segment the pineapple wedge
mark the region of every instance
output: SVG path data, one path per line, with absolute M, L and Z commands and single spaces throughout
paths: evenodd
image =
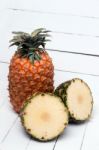
M 57 87 L 55 91 L 55 95 L 56 95 L 62 98 L 63 101 L 67 107 L 67 108 L 69 112 L 70 117 L 70 121 L 81 122 L 86 120 L 90 118 L 92 110 L 93 104 L 93 99 L 91 91 L 89 87 L 83 80 L 76 78 L 75 78 L 71 80 L 63 83 Z
M 28 134 L 29 134 L 33 137 L 41 141 L 46 141 L 54 139 L 56 137 L 61 134 L 64 130 L 68 123 L 68 113 L 67 109 L 61 99 L 61 98 L 56 96 L 52 94 L 44 93 L 38 93 L 34 95 L 24 104 L 21 114 L 21 119 L 22 123 Z

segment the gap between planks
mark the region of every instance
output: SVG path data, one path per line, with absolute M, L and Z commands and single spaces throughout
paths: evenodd
M 18 119 L 18 115 L 14 120 L 12 124 L 3 138 L 0 143 L 1 145 L 3 143 L 9 134 L 13 127 L 16 123 Z
M 80 74 L 90 76 L 99 77 L 99 75 L 97 74 L 90 74 L 82 72 L 73 71 L 69 70 L 63 70 L 55 68 L 56 71 L 63 72 L 67 72 L 76 74 Z M 5 64 L 11 64 L 9 63 L 4 61 L 0 61 L 0 63 Z
M 83 145 L 85 136 L 86 135 L 86 131 L 88 126 L 88 121 L 87 123 L 84 130 L 81 142 L 79 150 L 82 150 Z M 56 146 L 60 136 L 58 136 L 56 140 L 52 150 L 56 150 L 55 149 Z M 27 150 L 27 149 L 26 148 L 26 150 Z
M 79 17 L 87 18 L 91 19 L 89 18 L 94 19 L 92 18 L 97 19 L 95 18 L 99 19 L 99 17 L 94 17 L 90 16 L 92 17 L 88 16 L 90 17 L 86 16 L 82 16 L 76 15 L 70 14 L 72 15 L 69 14 L 61 13 L 47 12 L 40 11 L 36 10 L 29 10 L 23 9 L 9 8 L 5 9 L 7 10 L 18 11 L 25 12 L 36 13 L 43 14 L 56 15 L 68 16 Z M 52 33 L 63 34 L 75 36 L 76 35 L 77 36 L 79 36 L 82 37 L 80 36 L 87 37 L 99 38 L 99 35 L 94 35 L 88 34 L 78 33 L 66 32 L 56 31 L 52 31 Z
M 17 123 L 19 120 L 18 121 L 19 116 L 17 116 L 14 120 L 12 124 L 5 135 L 2 139 L 0 143 L 2 145 L 3 144 L 10 133 L 11 131 Z M 28 141 L 24 150 L 28 150 L 28 148 L 31 142 L 32 138 L 31 136 L 29 140 L 30 141 Z M 54 144 L 52 150 L 55 150 L 55 147 L 58 140 L 58 139 L 57 137 L 54 141 Z M 0 150 L 1 150 L 1 149 L 0 148 Z
M 99 57 L 99 55 L 92 54 L 88 53 L 82 53 L 70 51 L 59 50 L 53 49 L 46 49 L 49 51 L 54 51 L 58 52 L 67 53 L 79 55 L 82 55 L 95 57 Z
M 34 10 L 29 9 L 25 9 L 11 8 L 6 8 L 8 9 L 16 11 L 22 11 L 35 13 L 46 14 L 59 15 L 66 16 L 70 16 L 79 17 L 93 19 L 99 19 L 99 17 L 93 16 L 89 16 L 85 15 L 87 16 L 83 15 L 79 15 L 70 13 L 62 13 L 54 12 L 46 11 L 36 10 L 32 9 Z
M 59 52 L 65 53 L 69 53 L 77 55 L 83 55 L 89 57 L 99 57 L 99 55 L 89 54 L 76 52 L 64 51 L 57 50 L 53 49 L 47 49 L 47 51 L 55 51 L 61 53 Z M 63 70 L 55 68 L 56 71 L 67 72 L 77 74 L 79 74 L 91 76 L 99 77 L 99 74 L 91 74 L 83 72 L 79 72 L 70 70 L 65 70 L 61 69 Z M 0 63 L 7 64 L 11 64 L 7 61 L 2 61 L 1 59 Z
M 80 150 L 82 150 L 83 145 L 85 136 L 86 135 L 86 131 L 88 126 L 88 121 L 85 127 L 82 139 L 80 147 Z
M 59 138 L 59 135 L 55 141 L 55 143 L 52 150 L 55 150 L 55 148 Z

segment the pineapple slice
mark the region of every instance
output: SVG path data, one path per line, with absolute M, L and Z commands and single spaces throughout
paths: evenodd
M 92 111 L 93 103 L 93 99 L 91 91 L 87 84 L 83 81 L 80 79 L 77 78 L 73 79 L 69 81 L 63 83 L 57 87 L 55 91 L 55 95 L 60 96 L 67 107 L 70 115 L 70 120 L 73 121 L 79 122 L 87 120 L 90 116 Z
M 66 126 L 67 126 L 68 122 L 68 113 L 67 109 L 61 99 L 61 98 L 54 95 L 52 94 L 38 93 L 34 95 L 33 95 L 24 106 L 22 110 L 21 116 L 21 120 L 23 125 L 28 133 L 33 137 L 39 140 L 44 141 L 52 140 L 53 139 L 62 133 Z

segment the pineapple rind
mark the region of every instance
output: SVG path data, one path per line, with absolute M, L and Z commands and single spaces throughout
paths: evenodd
M 43 59 L 39 61 L 35 61 L 34 64 L 31 64 L 30 60 L 29 60 L 25 58 L 20 58 L 18 54 L 17 56 L 16 53 L 11 60 L 9 68 L 9 73 L 8 77 L 9 83 L 9 93 L 10 101 L 12 105 L 14 110 L 18 113 L 19 113 L 22 106 L 25 100 L 34 93 L 37 92 L 53 92 L 54 88 L 54 79 L 53 81 L 54 73 L 54 67 L 51 59 L 49 55 L 45 52 L 41 54 L 42 58 Z M 47 60 L 44 60 L 45 59 Z
M 31 134 L 27 128 L 25 127 L 24 114 L 25 108 L 29 105 L 27 104 L 31 103 L 31 98 L 33 101 L 33 98 L 39 95 L 43 95 L 42 94 L 46 95 L 50 95 L 58 98 L 58 99 L 62 104 L 62 105 L 66 106 L 65 105 L 62 100 L 62 99 L 58 97 L 60 96 L 55 95 L 52 93 L 45 93 L 39 92 L 34 94 L 32 96 L 26 100 L 24 104 L 22 110 L 21 108 L 20 114 L 21 122 L 26 132 L 33 138 L 38 141 L 43 141 L 41 142 L 45 141 L 43 142 L 51 141 L 56 138 L 63 133 L 64 130 L 68 124 L 69 120 L 69 116 L 67 108 L 65 106 L 65 110 L 67 114 L 68 118 L 67 122 L 66 122 L 64 127 L 60 133 L 56 136 L 54 136 L 48 139 L 44 138 L 38 138 L 35 134 Z
M 92 95 L 92 93 L 87 83 L 85 83 L 82 79 L 76 78 L 73 79 L 68 81 L 67 81 L 59 85 L 55 90 L 54 94 L 60 97 L 64 103 L 68 110 L 69 114 L 69 122 L 80 123 L 85 121 L 89 119 L 91 116 L 92 111 L 93 107 L 93 98 L 92 96 L 92 101 L 91 105 L 92 103 L 92 108 L 90 114 L 90 116 L 89 114 L 86 118 L 80 119 L 75 117 L 73 113 L 71 113 L 71 111 L 68 105 L 67 95 L 68 93 L 67 92 L 68 88 L 71 84 L 71 83 L 76 81 L 74 80 L 79 80 L 85 84 L 88 88 L 90 92 L 91 97 Z

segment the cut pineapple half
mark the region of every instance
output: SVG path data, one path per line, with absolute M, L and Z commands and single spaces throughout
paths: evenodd
M 42 141 L 47 141 L 52 139 L 56 137 L 61 134 L 67 125 L 68 123 L 68 112 L 64 104 L 60 98 L 52 94 L 39 93 L 30 98 L 27 103 L 24 107 L 21 114 L 21 118 L 23 125 L 28 133 L 35 138 Z
M 61 97 L 68 109 L 70 116 L 70 120 L 75 121 L 83 121 L 87 120 L 90 116 L 92 111 L 93 101 L 93 99 L 91 91 L 87 84 L 82 80 L 77 78 L 76 78 L 74 79 L 73 79 L 64 83 L 63 83 L 55 90 L 55 94 Z

